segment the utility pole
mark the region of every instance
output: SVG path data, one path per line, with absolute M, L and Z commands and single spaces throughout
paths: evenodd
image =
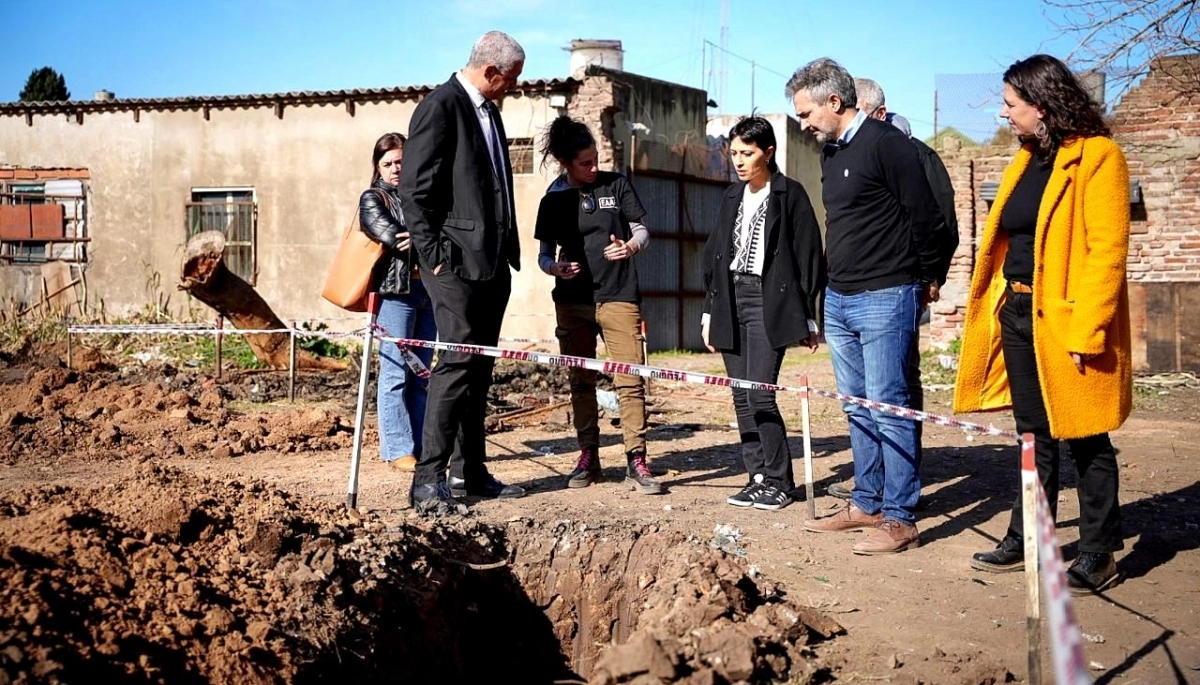
M 935 87 L 934 96 L 933 121 L 933 147 L 936 149 L 940 149 L 940 145 L 938 135 L 938 92 Z
M 727 106 L 728 97 L 727 86 L 728 79 L 727 58 L 729 48 L 730 0 L 722 0 L 721 9 L 721 18 L 720 43 L 721 53 L 720 58 L 719 103 L 719 113 Z

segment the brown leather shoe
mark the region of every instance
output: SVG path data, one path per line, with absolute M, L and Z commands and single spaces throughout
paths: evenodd
M 834 532 L 841 532 L 874 529 L 882 522 L 882 513 L 867 514 L 852 503 L 845 508 L 833 515 L 822 519 L 805 521 L 803 525 L 806 530 L 819 533 Z
M 406 455 L 396 459 L 385 462 L 391 467 L 399 471 L 407 472 L 411 472 L 415 471 L 415 467 L 418 459 L 413 455 Z
M 851 548 L 854 554 L 871 555 L 896 553 L 919 546 L 919 534 L 916 526 L 889 519 L 881 522 L 874 532 Z

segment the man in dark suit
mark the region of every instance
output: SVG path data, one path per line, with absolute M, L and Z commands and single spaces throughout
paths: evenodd
M 522 47 L 508 35 L 495 31 L 484 34 L 475 44 L 467 65 L 422 100 L 412 115 L 399 191 L 401 203 L 421 267 L 421 274 L 432 301 L 441 342 L 496 346 L 511 287 L 510 267 L 519 270 L 519 241 L 516 226 L 507 140 L 495 101 L 516 85 L 526 59 Z M 494 359 L 486 356 L 442 351 L 431 375 L 421 458 L 418 462 L 409 501 L 421 513 L 439 514 L 463 510 L 456 496 L 519 497 L 524 489 L 502 483 L 489 474 L 485 465 L 484 418 Z

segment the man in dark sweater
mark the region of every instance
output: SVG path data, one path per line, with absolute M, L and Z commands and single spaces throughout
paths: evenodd
M 824 146 L 822 159 L 828 277 L 825 304 L 825 328 L 840 393 L 903 407 L 910 406 L 907 369 L 923 306 L 938 299 L 940 274 L 939 239 L 945 225 L 914 147 L 901 131 L 858 110 L 853 78 L 839 63 L 823 57 L 797 70 L 785 87 L 803 129 Z M 873 531 L 853 547 L 853 553 L 869 555 L 900 552 L 920 544 L 913 512 L 920 493 L 916 425 L 912 420 L 850 403 L 845 404 L 855 468 L 855 484 L 849 506 L 832 517 L 804 523 L 812 532 Z
M 954 254 L 959 244 L 958 227 L 955 208 L 955 193 L 947 169 L 936 152 L 920 140 L 912 137 L 908 121 L 889 111 L 887 107 L 884 90 L 875 80 L 864 78 L 854 78 L 857 101 L 857 108 L 871 118 L 888 122 L 903 132 L 916 148 L 926 177 L 945 222 L 945 232 L 939 239 L 942 260 L 938 272 L 938 284 L 943 286 Z M 920 374 L 919 331 L 918 342 L 912 346 L 908 369 L 908 379 L 911 407 L 919 410 L 924 408 L 924 397 Z M 836 483 L 828 488 L 827 493 L 841 499 L 850 500 L 853 486 L 851 482 L 846 484 Z M 916 424 L 917 434 L 917 461 L 920 466 L 922 455 L 922 422 Z

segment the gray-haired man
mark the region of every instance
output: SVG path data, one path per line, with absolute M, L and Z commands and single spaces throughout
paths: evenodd
M 903 132 L 916 148 L 927 180 L 945 220 L 945 231 L 940 241 L 942 260 L 939 269 L 939 285 L 944 284 L 948 270 L 959 240 L 955 207 L 955 194 L 947 169 L 936 152 L 922 141 L 911 136 L 911 129 L 907 120 L 887 109 L 884 90 L 875 80 L 855 77 L 854 81 L 858 102 L 857 107 L 869 117 L 890 123 Z M 913 346 L 909 362 L 908 377 L 911 407 L 920 410 L 924 408 L 920 369 L 919 344 Z M 851 497 L 852 483 L 847 484 L 835 483 L 828 488 L 828 494 L 848 501 Z M 917 423 L 917 460 L 919 465 L 922 458 L 922 423 Z
M 899 130 L 856 109 L 857 96 L 851 75 L 835 61 L 823 57 L 799 68 L 789 81 L 784 92 L 792 101 L 802 129 L 822 144 L 822 199 L 826 209 L 828 280 L 825 301 L 825 328 L 839 390 L 847 395 L 908 407 L 907 368 L 923 304 L 937 300 L 939 292 L 939 251 L 937 241 L 944 223 L 913 147 Z M 804 523 L 812 532 L 873 531 L 852 548 L 856 554 L 897 553 L 920 544 L 913 511 L 920 493 L 915 422 L 889 413 L 845 403 L 855 467 L 855 485 L 849 506 L 834 516 Z
M 433 308 L 441 342 L 496 346 L 511 287 L 510 268 L 519 269 L 519 247 L 505 129 L 495 102 L 515 86 L 524 66 L 525 53 L 515 39 L 497 30 L 478 38 L 467 65 L 422 100 L 413 113 L 400 184 L 400 199 Z M 456 496 L 515 497 L 525 494 L 522 488 L 501 483 L 486 470 L 484 421 L 494 359 L 486 356 L 442 351 L 430 378 L 423 447 L 410 494 L 410 503 L 422 513 L 452 513 L 460 509 Z

